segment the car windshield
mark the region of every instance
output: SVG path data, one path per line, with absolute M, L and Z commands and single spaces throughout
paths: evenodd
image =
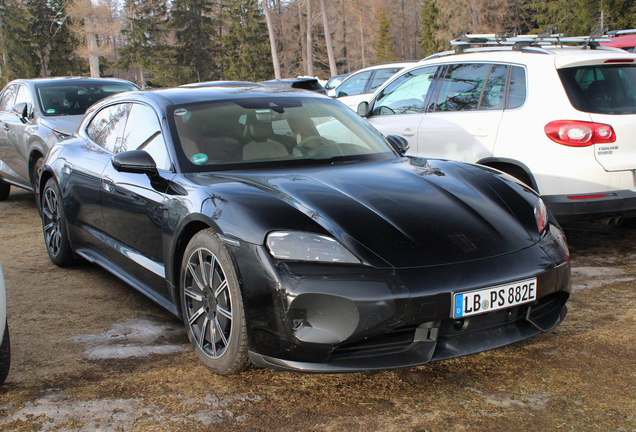
M 397 155 L 381 134 L 340 102 L 325 98 L 295 97 L 274 97 L 270 96 L 177 105 L 170 110 L 169 120 L 181 167 L 184 172 L 197 172 L 221 169 L 234 169 L 243 168 L 247 165 L 260 165 L 265 163 L 281 165 L 389 158 Z
M 572 105 L 578 110 L 590 113 L 607 114 L 636 114 L 636 65 L 626 65 L 596 66 L 588 66 L 559 69 L 560 76 Z
M 83 115 L 88 108 L 98 101 L 108 96 L 119 93 L 138 89 L 132 84 L 121 82 L 106 82 L 102 83 L 87 83 L 83 84 L 77 83 L 72 84 L 66 83 L 59 83 L 36 86 L 38 99 L 42 113 L 46 116 L 75 115 Z

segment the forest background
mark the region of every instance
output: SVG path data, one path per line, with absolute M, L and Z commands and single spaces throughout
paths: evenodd
M 477 33 L 489 33 L 515 30 L 521 33 L 536 33 L 550 26 L 570 35 L 588 35 L 595 29 L 612 30 L 636 28 L 636 0 L 291 0 L 47 0 L 0 0 L 0 84 L 4 85 L 13 79 L 45 76 L 112 76 L 131 80 L 142 87 L 167 87 L 192 82 L 215 80 L 244 80 L 256 82 L 276 77 L 317 76 L 323 80 L 340 73 L 348 73 L 378 62 L 419 59 L 447 48 L 446 42 L 462 31 Z

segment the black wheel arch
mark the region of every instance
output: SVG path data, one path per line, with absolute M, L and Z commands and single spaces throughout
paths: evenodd
M 505 158 L 486 158 L 476 162 L 478 164 L 490 167 L 504 172 L 522 181 L 536 191 L 539 192 L 535 178 L 530 169 L 523 163 L 517 160 Z

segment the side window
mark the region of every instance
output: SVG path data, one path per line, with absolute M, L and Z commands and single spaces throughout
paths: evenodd
M 364 93 L 367 83 L 371 77 L 373 71 L 368 71 L 356 74 L 350 77 L 339 86 L 336 88 L 337 93 L 337 97 L 358 95 Z
M 382 115 L 405 114 L 419 113 L 423 112 L 424 104 L 431 83 L 437 70 L 437 66 L 430 66 L 405 72 L 380 92 L 373 106 L 372 115 Z
M 109 106 L 104 108 L 95 115 L 88 126 L 87 131 L 88 136 L 96 143 L 107 150 L 114 153 L 121 146 L 120 135 L 121 128 L 129 114 L 131 109 L 131 104 L 124 103 Z
M 159 169 L 170 170 L 170 162 L 161 128 L 156 113 L 151 107 L 140 104 L 132 104 L 132 108 L 128 117 L 122 138 L 115 149 L 115 153 L 131 150 L 144 150 L 152 156 Z
M 4 92 L 0 100 L 0 111 L 9 111 L 13 108 L 17 90 L 18 90 L 18 85 L 10 85 Z
M 17 103 L 25 102 L 31 105 L 33 104 L 33 99 L 31 93 L 29 89 L 26 85 L 21 85 L 17 94 L 17 97 L 14 103 L 14 105 L 19 104 Z
M 508 65 L 493 65 L 487 80 L 479 106 L 479 110 L 504 110 L 505 93 L 505 89 L 508 73 Z
M 442 83 L 441 89 L 434 110 L 440 112 L 477 110 L 482 92 L 491 68 L 491 64 L 456 64 L 449 66 Z
M 513 66 L 511 71 L 507 105 L 507 109 L 513 109 L 521 107 L 525 103 L 526 97 L 526 73 L 524 67 Z
M 403 69 L 398 67 L 396 68 L 380 69 L 376 71 L 370 86 L 369 92 L 374 92 L 385 82 L 396 73 Z

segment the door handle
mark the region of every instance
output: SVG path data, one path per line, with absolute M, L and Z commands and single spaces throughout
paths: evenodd
M 415 134 L 415 132 L 410 129 L 406 128 L 402 133 L 403 136 L 414 136 Z
M 5 122 L 3 126 L 6 131 L 9 131 L 9 125 L 6 123 Z
M 107 177 L 103 177 L 102 180 L 102 188 L 107 191 L 109 192 L 113 192 L 115 189 L 114 185 L 114 181 L 111 178 Z
M 488 136 L 488 132 L 480 128 L 473 130 L 473 132 L 471 134 L 472 136 L 477 137 L 486 137 Z

